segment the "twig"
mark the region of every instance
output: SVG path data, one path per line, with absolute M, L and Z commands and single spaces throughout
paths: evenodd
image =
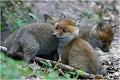
M 84 79 L 92 79 L 97 78 L 98 79 L 102 79 L 104 77 L 101 75 L 96 75 L 92 74 L 86 73 L 82 75 L 77 76 Z M 76 73 L 74 74 L 78 74 L 78 70 L 70 66 L 60 63 L 59 64 L 60 68 L 63 70 L 74 72 Z M 50 60 L 47 60 L 42 58 L 34 57 L 33 60 L 39 63 L 44 62 L 49 62 L 53 65 L 56 66 L 54 65 L 58 64 L 58 62 Z
M 0 46 L 0 51 L 5 52 L 7 52 L 7 48 L 2 46 Z
M 99 77 L 99 75 L 95 75 L 87 73 L 86 73 L 82 75 L 77 76 L 80 78 L 87 79 L 93 79 L 97 77 L 95 76 L 97 76 L 98 79 L 103 79 L 103 76 L 100 75 Z M 59 64 L 60 68 L 63 70 L 74 72 L 76 73 L 74 74 L 78 74 L 78 70 L 70 66 L 60 63 Z M 39 63 L 46 62 L 50 62 L 54 67 L 57 63 L 58 65 L 58 62 L 50 60 L 48 60 L 41 58 L 35 57 L 31 60 L 38 62 Z M 21 53 L 19 52 L 15 55 L 23 58 L 24 58 L 24 55 Z M 8 57 L 8 54 L 11 58 L 12 56 L 12 54 L 10 54 L 5 53 Z
M 68 78 L 68 76 L 60 69 L 57 70 L 65 77 Z

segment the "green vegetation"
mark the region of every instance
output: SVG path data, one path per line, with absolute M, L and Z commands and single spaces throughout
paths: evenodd
M 0 31 L 4 29 L 5 27 L 0 21 Z
M 99 22 L 103 21 L 103 11 L 100 7 L 98 14 L 99 20 Z
M 58 71 L 57 70 L 53 70 L 53 68 L 48 66 L 49 65 L 43 66 L 41 67 L 36 64 L 33 64 L 33 68 L 30 63 L 30 65 L 29 65 L 23 61 L 16 61 L 7 57 L 1 52 L 0 53 L 0 72 L 1 70 L 0 76 L 1 74 L 0 79 L 24 79 L 28 76 L 36 76 L 40 78 L 49 79 L 65 79 L 65 77 L 62 77 L 58 75 Z
M 92 13 L 87 12 L 83 12 L 83 15 L 87 17 L 89 19 L 93 18 L 93 17 Z
M 5 56 L 3 52 L 0 52 L 0 72 L 1 70 L 0 76 L 1 74 L 0 79 L 24 79 L 28 78 L 29 80 L 29 78 L 36 79 L 36 77 L 39 79 L 61 79 L 59 80 L 66 79 L 74 79 L 74 80 L 78 79 L 78 76 L 84 74 L 85 72 L 81 70 L 78 70 L 78 74 L 76 76 L 74 72 L 66 71 L 62 71 L 64 75 L 65 76 L 60 76 L 59 74 L 61 69 L 60 68 L 56 69 L 55 70 L 51 63 L 48 63 L 42 62 L 43 64 L 44 65 L 40 66 L 39 65 L 35 63 L 31 64 L 28 64 L 23 61 L 17 61 L 12 59 Z M 70 77 L 72 76 L 73 78 Z
M 67 71 L 63 72 L 64 74 L 64 76 L 60 76 L 59 73 L 60 73 L 59 69 L 57 69 L 55 70 L 52 65 L 53 64 L 49 63 L 42 62 L 43 64 L 43 66 L 39 66 L 39 65 L 35 63 L 31 64 L 28 64 L 23 61 L 17 61 L 12 59 L 5 56 L 4 53 L 0 52 L 0 72 L 1 70 L 0 76 L 1 74 L 0 79 L 24 79 L 28 77 L 28 76 L 33 79 L 37 78 L 36 77 L 44 79 L 62 79 L 60 80 L 65 79 L 75 79 L 75 80 L 77 79 L 79 75 L 84 74 L 85 72 L 80 70 L 78 71 L 78 75 L 76 76 L 74 72 Z M 75 78 L 70 78 L 72 76 Z
M 1 76 L 0 78 L 3 79 L 13 79 L 13 78 L 15 79 L 19 79 L 23 72 L 23 74 L 28 74 L 29 72 L 29 74 L 33 71 L 29 70 L 31 69 L 25 68 L 23 71 L 22 66 L 26 66 L 27 68 L 27 64 L 21 61 L 16 61 L 6 57 L 5 56 L 1 51 L 0 54 L 0 68 L 1 74 L 0 72 Z
M 78 70 L 78 72 L 76 78 L 77 80 L 78 78 L 79 77 L 77 76 L 87 73 L 81 70 Z
M 1 22 L 0 22 L 3 26 L 0 26 L 0 30 L 1 30 L 5 29 L 2 27 L 5 26 L 9 26 L 10 27 L 10 31 L 13 32 L 16 28 L 20 28 L 27 24 L 31 22 L 34 22 L 37 18 L 32 12 L 32 11 L 29 6 L 28 6 L 24 4 L 23 5 L 23 1 L 18 1 L 6 0 L 8 1 L 3 1 L 0 3 L 1 11 L 1 18 L 2 16 Z

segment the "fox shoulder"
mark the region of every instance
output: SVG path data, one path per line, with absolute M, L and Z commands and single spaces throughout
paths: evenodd
M 75 68 L 85 70 L 87 72 L 96 74 L 97 73 L 98 73 L 99 66 L 98 62 L 99 62 L 97 59 L 96 54 L 95 56 L 94 50 L 90 44 L 86 41 L 82 39 L 78 38 L 76 39 L 74 39 L 76 40 L 72 42 L 72 46 L 70 50 L 70 52 L 68 58 L 68 64 L 75 67 Z M 88 67 L 89 64 L 89 69 Z

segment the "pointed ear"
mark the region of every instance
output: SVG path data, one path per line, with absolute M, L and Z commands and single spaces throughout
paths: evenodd
M 65 15 L 66 14 L 61 13 L 61 15 L 59 21 L 65 18 L 66 18 Z
M 74 26 L 79 26 L 80 24 L 81 19 L 77 19 L 74 24 Z
M 105 28 L 105 26 L 103 22 L 99 22 L 97 26 L 97 30 L 99 30 L 103 31 Z
M 45 14 L 44 15 L 45 23 L 50 23 L 52 19 L 49 15 Z

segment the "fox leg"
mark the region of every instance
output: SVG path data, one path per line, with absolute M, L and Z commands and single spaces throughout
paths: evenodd
M 26 34 L 25 33 L 23 37 L 22 35 L 22 38 L 20 40 L 21 45 L 23 49 L 23 53 L 24 51 L 26 58 L 25 56 L 25 61 L 29 63 L 32 58 L 38 54 L 39 48 L 39 44 L 36 39 L 35 39 L 33 35 L 29 35 L 29 36 Z
M 51 60 L 58 61 L 58 52 L 56 51 L 52 53 L 52 57 L 53 59 Z
M 56 67 L 60 65 L 61 59 L 61 55 L 59 55 L 57 64 L 55 65 L 54 69 L 58 68 Z

